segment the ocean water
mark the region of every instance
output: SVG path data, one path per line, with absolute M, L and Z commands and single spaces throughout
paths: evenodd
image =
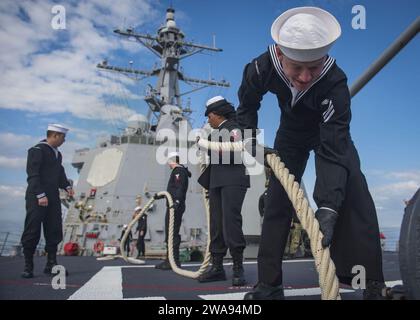
M 384 228 L 380 228 L 380 230 L 385 236 L 386 237 L 385 242 L 385 251 L 398 251 L 398 244 L 400 232 L 400 227 L 382 227 Z

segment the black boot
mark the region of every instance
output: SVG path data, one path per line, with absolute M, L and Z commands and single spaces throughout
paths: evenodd
M 172 270 L 172 268 L 170 264 L 168 256 L 169 252 L 170 251 L 167 251 L 167 255 L 165 260 L 159 264 L 154 266 L 156 269 L 165 270 Z M 175 263 L 178 267 L 180 267 L 179 252 L 179 244 L 174 244 L 173 251 L 173 252 Z
M 243 260 L 243 254 L 241 253 L 239 254 L 234 254 L 233 257 L 233 270 L 232 285 L 235 286 L 242 286 L 246 284 L 246 281 L 244 277 Z
M 367 280 L 366 285 L 366 289 L 363 290 L 363 300 L 384 300 L 386 296 L 386 285 L 382 282 L 377 281 L 373 280 Z
M 57 273 L 53 273 L 52 270 L 54 266 L 58 265 L 57 260 L 57 256 L 56 252 L 48 252 L 47 255 L 47 262 L 43 272 L 48 275 L 54 275 Z M 65 270 L 65 275 L 68 276 L 69 274 L 66 268 Z
M 244 300 L 284 300 L 284 291 L 282 286 L 271 286 L 263 283 L 259 283 L 254 287 L 253 291 L 246 293 L 244 297 Z
M 172 269 L 169 261 L 167 257 L 166 257 L 164 261 L 156 265 L 155 266 L 156 269 L 165 270 L 170 270 Z
M 179 249 L 180 251 L 179 244 L 175 244 L 173 250 L 174 259 L 177 266 L 179 267 L 181 266 L 180 261 L 180 254 Z
M 226 280 L 226 276 L 225 271 L 223 267 L 223 259 L 224 255 L 222 254 L 213 254 L 212 257 L 212 267 L 207 271 L 198 277 L 198 281 L 203 283 L 205 282 L 222 281 Z
M 31 254 L 25 254 L 25 264 L 23 273 L 21 274 L 22 278 L 33 278 L 33 270 L 34 266 L 33 261 L 33 255 Z
M 52 268 L 59 263 L 57 263 L 56 252 L 48 252 L 47 255 L 47 263 L 45 267 L 43 272 L 46 274 L 51 275 L 52 275 Z

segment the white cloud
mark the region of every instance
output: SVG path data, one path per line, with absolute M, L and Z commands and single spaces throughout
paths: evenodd
M 398 174 L 394 173 L 390 173 L 387 177 L 386 182 L 375 186 L 372 191 L 373 197 L 379 201 L 384 201 L 397 198 L 401 201 L 412 195 L 420 186 L 420 176 L 416 179 L 417 177 L 411 172 L 399 172 Z
M 26 158 L 7 157 L 3 156 L 0 155 L 0 167 L 16 169 L 17 168 L 18 169 L 25 168 L 26 164 Z
M 42 138 L 33 137 L 28 135 L 11 133 L 12 132 L 0 132 L 0 155 L 7 158 L 21 158 L 26 157 L 26 151 L 34 144 Z
M 370 173 L 373 181 L 374 181 L 373 187 L 371 187 L 371 191 L 378 213 L 379 223 L 383 226 L 400 226 L 405 207 L 404 200 L 407 200 L 411 198 L 420 186 L 420 171 L 416 170 L 406 170 L 408 171 L 387 172 L 371 171 Z
M 420 182 L 420 170 L 411 170 L 413 171 L 399 172 L 392 172 L 387 175 L 391 178 L 398 179 L 412 180 L 413 181 Z
M 381 194 L 393 196 L 398 195 L 403 195 L 408 193 L 410 194 L 417 190 L 418 189 L 420 185 L 418 181 L 415 181 L 411 180 L 409 181 L 405 181 L 393 183 L 382 186 L 376 188 L 375 191 L 377 194 Z
M 41 137 L 37 138 L 26 135 L 21 135 L 8 132 L 0 133 L 0 167 L 9 169 L 12 168 L 21 169 L 26 166 L 26 162 L 27 150 L 42 139 Z M 59 149 L 63 156 L 63 164 L 70 165 L 75 150 L 87 147 L 90 147 L 86 145 L 88 141 L 96 141 L 96 136 L 100 133 L 77 128 L 75 127 L 68 126 L 72 132 L 74 132 L 76 139 L 68 139 Z
M 148 0 L 128 0 L 124 1 L 96 0 L 73 2 L 65 4 L 66 12 L 66 30 L 53 30 L 50 24 L 52 17 L 51 8 L 55 3 L 51 1 L 22 1 L 2 0 L 0 9 L 0 95 L 2 99 L 0 108 L 28 111 L 43 114 L 68 112 L 79 118 L 110 120 L 128 117 L 134 112 L 122 103 L 105 103 L 106 96 L 113 93 L 110 88 L 117 88 L 123 94 L 131 98 L 139 99 L 124 87 L 130 80 L 101 76 L 95 66 L 105 56 L 112 56 L 114 49 L 125 48 L 134 51 L 134 46 L 123 39 L 115 36 L 112 31 L 114 26 L 125 20 L 127 25 L 138 25 L 153 18 L 156 13 Z M 144 50 L 137 43 L 135 51 Z M 24 19 L 21 15 L 26 15 L 29 19 Z
M 25 194 L 25 188 L 26 187 L 20 186 L 0 185 L 0 196 L 4 196 L 14 198 L 18 198 L 23 199 L 23 198 Z
M 23 225 L 25 214 L 25 201 L 24 197 L 26 188 L 22 186 L 0 185 L 0 218 L 2 221 L 2 228 L 4 228 L 3 223 L 5 221 L 15 221 L 19 222 L 22 227 Z M 11 231 L 13 230 L 2 229 L 5 231 Z

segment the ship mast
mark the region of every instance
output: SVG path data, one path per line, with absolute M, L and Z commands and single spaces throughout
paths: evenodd
M 158 80 L 154 88 L 151 86 L 144 99 L 150 108 L 147 117 L 150 122 L 152 113 L 160 113 L 162 107 L 167 104 L 178 106 L 184 113 L 190 111 L 182 108 L 181 101 L 181 96 L 210 86 L 229 87 L 229 83 L 225 81 L 204 80 L 186 77 L 180 70 L 180 60 L 191 56 L 197 53 L 205 51 L 221 52 L 223 49 L 193 43 L 184 40 L 185 36 L 183 32 L 177 27 L 174 17 L 175 10 L 169 7 L 166 12 L 166 21 L 164 25 L 158 29 L 157 36 L 146 34 L 137 33 L 129 28 L 124 31 L 119 29 L 114 30 L 116 34 L 138 41 L 161 59 L 161 66 L 152 70 L 147 71 L 108 65 L 106 61 L 98 64 L 97 67 L 101 69 L 118 72 L 125 74 L 130 74 L 146 76 L 157 76 Z M 183 81 L 190 84 L 198 84 L 199 87 L 185 93 L 181 93 L 179 87 L 179 80 Z

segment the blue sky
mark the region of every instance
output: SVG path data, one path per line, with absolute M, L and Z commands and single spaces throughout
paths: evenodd
M 111 64 L 127 66 L 131 59 L 135 68 L 148 69 L 157 62 L 154 56 L 142 47 L 114 35 L 112 30 L 117 27 L 133 26 L 136 31 L 153 34 L 163 21 L 169 1 L 130 0 L 126 1 L 99 0 L 83 1 L 7 1 L 0 2 L 0 220 L 13 220 L 23 224 L 26 150 L 43 136 L 48 122 L 60 122 L 72 128 L 66 143 L 62 148 L 67 172 L 71 178 L 77 179 L 76 171 L 69 165 L 74 149 L 94 146 L 98 136 L 115 133 L 124 127 L 124 120 L 134 113 L 145 113 L 147 109 L 141 98 L 148 83 L 154 84 L 157 79 L 151 78 L 138 82 L 124 77 L 100 73 L 94 66 L 106 57 Z M 185 72 L 189 77 L 225 79 L 232 84 L 228 90 L 213 89 L 205 90 L 190 95 L 194 126 L 201 126 L 205 120 L 203 113 L 205 101 L 213 95 L 223 94 L 237 106 L 237 92 L 245 64 L 266 50 L 271 43 L 270 30 L 272 21 L 285 10 L 297 6 L 319 6 L 334 14 L 342 26 L 342 35 L 330 53 L 346 73 L 351 84 L 420 13 L 420 2 L 413 0 L 391 1 L 349 1 L 345 0 L 331 1 L 257 1 L 251 0 L 217 1 L 172 0 L 177 23 L 189 40 L 204 44 L 212 44 L 212 34 L 216 35 L 216 45 L 225 51 L 217 54 L 198 54 L 182 62 Z M 420 69 L 418 61 L 420 42 L 418 36 L 386 66 L 352 101 L 353 118 L 351 132 L 362 161 L 362 168 L 367 178 L 376 205 L 381 226 L 399 226 L 403 211 L 403 200 L 411 197 L 420 185 L 420 152 L 418 147 L 420 110 L 420 99 L 417 93 L 420 81 Z M 260 127 L 265 129 L 266 144 L 271 144 L 278 126 L 280 114 L 274 96 L 266 95 L 260 113 Z M 62 4 L 66 9 L 66 30 L 52 30 L 50 23 L 52 16 L 51 9 L 54 4 Z M 366 30 L 354 30 L 351 25 L 353 17 L 352 6 L 360 4 L 366 8 Z M 315 177 L 312 158 L 303 177 L 308 190 L 312 194 Z

